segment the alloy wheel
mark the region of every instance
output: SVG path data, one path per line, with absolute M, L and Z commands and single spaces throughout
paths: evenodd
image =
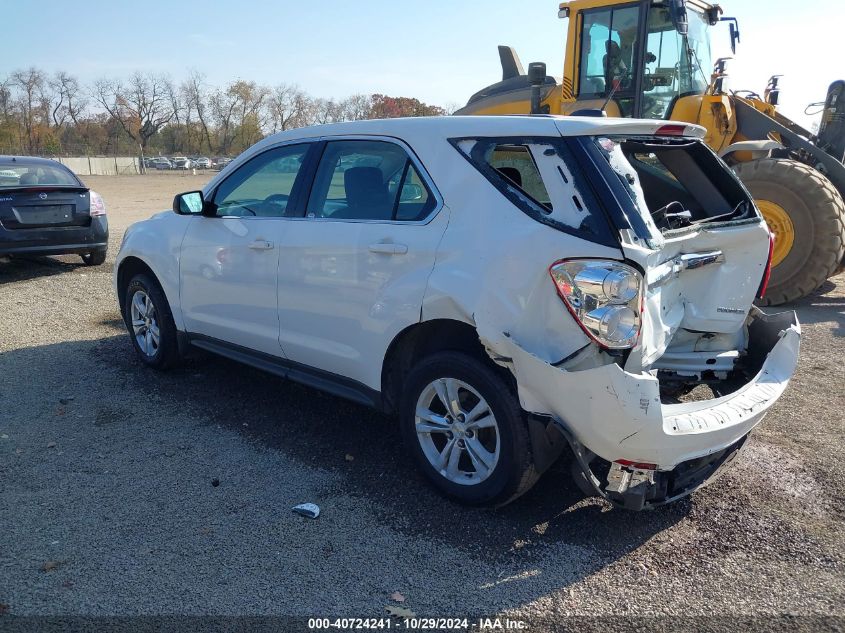
M 155 306 L 149 295 L 144 290 L 138 290 L 133 294 L 130 304 L 130 317 L 135 339 L 141 351 L 148 357 L 154 357 L 158 350 L 160 343 L 160 331 Z
M 493 472 L 498 462 L 500 453 L 500 433 L 495 417 L 488 403 L 471 385 L 454 378 L 438 378 L 427 385 L 418 398 L 415 415 L 415 431 L 424 455 L 435 470 L 450 482 L 462 485 L 476 485 L 487 479 Z

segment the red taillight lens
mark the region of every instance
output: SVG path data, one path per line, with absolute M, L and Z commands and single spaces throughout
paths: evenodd
M 106 210 L 103 198 L 97 193 L 93 191 L 90 191 L 90 216 L 94 217 L 99 216 L 106 216 Z
M 587 335 L 602 347 L 610 349 L 629 349 L 638 341 L 641 325 L 643 278 L 637 270 L 620 262 L 608 260 L 563 260 L 552 265 L 549 271 L 560 297 L 578 324 Z
M 660 127 L 656 130 L 655 135 L 660 136 L 683 136 L 685 132 L 687 127 L 686 125 L 672 124 L 667 124 Z
M 765 270 L 757 295 L 758 299 L 764 298 L 770 278 L 772 265 L 774 242 L 774 235 L 769 231 L 769 246 L 767 263 L 765 269 Z

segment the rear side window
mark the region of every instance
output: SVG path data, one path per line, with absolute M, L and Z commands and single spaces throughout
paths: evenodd
M 436 201 L 405 149 L 394 143 L 382 141 L 349 140 L 328 142 L 318 167 L 307 209 L 308 217 L 347 220 L 398 221 L 418 221 L 428 216 L 435 207 Z
M 480 138 L 450 139 L 451 143 L 508 199 L 529 216 L 540 222 L 591 241 L 610 246 L 618 246 L 618 240 L 611 230 L 606 216 L 593 191 L 588 177 L 576 163 L 564 140 L 560 138 L 545 137 L 533 138 L 518 137 L 514 138 Z

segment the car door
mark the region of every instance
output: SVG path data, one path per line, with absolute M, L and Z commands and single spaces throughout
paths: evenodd
M 379 390 L 382 359 L 391 340 L 402 329 L 419 321 L 421 304 L 429 274 L 433 268 L 437 246 L 447 225 L 448 214 L 436 189 L 408 147 L 394 139 L 350 138 L 326 141 L 313 182 L 304 218 L 291 221 L 281 240 L 278 297 L 281 344 L 290 360 L 354 380 Z
M 219 184 L 211 196 L 213 214 L 193 217 L 182 242 L 180 269 L 180 299 L 187 331 L 194 337 L 206 337 L 276 356 L 283 356 L 279 343 L 279 325 L 276 301 L 279 248 L 286 225 L 284 216 L 296 207 L 302 179 L 300 166 L 309 148 L 309 144 L 299 143 L 272 148 L 251 159 Z

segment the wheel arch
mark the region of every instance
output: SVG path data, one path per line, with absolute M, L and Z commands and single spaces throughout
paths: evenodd
M 412 324 L 398 333 L 388 347 L 382 366 L 382 401 L 384 409 L 390 413 L 396 412 L 399 401 L 404 378 L 419 360 L 436 352 L 451 351 L 463 352 L 490 365 L 513 381 L 512 374 L 492 361 L 481 342 L 476 328 L 467 322 L 448 318 L 441 318 Z

